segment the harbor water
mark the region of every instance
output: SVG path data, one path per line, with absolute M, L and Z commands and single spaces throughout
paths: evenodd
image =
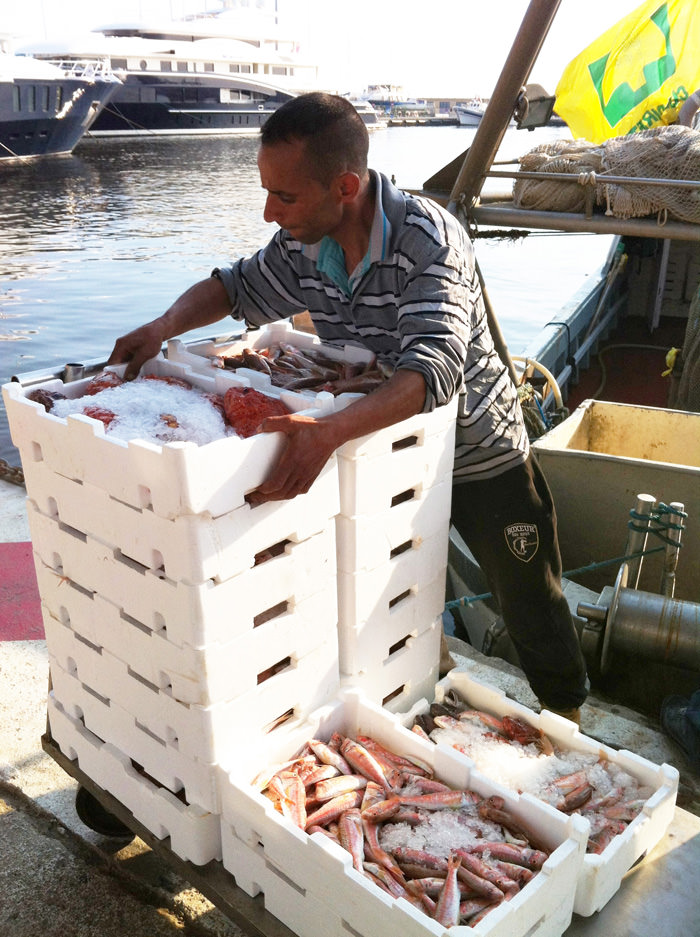
M 182 291 L 220 265 L 258 249 L 275 231 L 262 217 L 264 198 L 256 166 L 257 137 L 143 137 L 135 139 L 85 139 L 69 157 L 11 163 L 0 160 L 0 384 L 25 372 L 108 356 L 116 337 L 163 312 Z M 605 236 L 535 234 L 516 241 L 477 238 L 477 254 L 490 296 L 511 354 L 520 354 L 536 335 L 604 261 L 610 242 Z M 426 179 L 469 147 L 476 130 L 453 127 L 389 127 L 371 132 L 370 164 L 408 189 L 420 188 Z M 511 159 L 568 130 L 545 128 L 533 132 L 508 130 L 498 157 Z M 0 458 L 18 466 L 19 456 L 11 443 L 4 408 L 0 408 Z M 218 329 L 210 327 L 199 334 L 228 334 L 225 320 Z M 500 191 L 509 184 L 499 180 Z

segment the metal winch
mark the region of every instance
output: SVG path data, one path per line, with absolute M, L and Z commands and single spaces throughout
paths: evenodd
M 674 598 L 675 572 L 681 542 L 680 537 L 685 516 L 683 504 L 674 501 L 666 511 L 665 535 L 666 549 L 660 594 L 639 590 L 637 586 L 648 535 L 654 528 L 648 523 L 633 527 L 628 540 L 625 560 L 620 567 L 614 587 L 604 587 L 596 604 L 578 603 L 577 612 L 586 621 L 581 634 L 581 646 L 587 661 L 596 661 L 603 675 L 608 671 L 613 653 L 640 658 L 700 673 L 700 603 Z M 638 519 L 654 519 L 655 498 L 649 495 L 638 495 L 637 510 L 631 513 Z

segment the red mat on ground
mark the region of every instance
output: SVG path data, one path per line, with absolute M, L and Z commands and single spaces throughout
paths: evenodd
M 33 640 L 41 640 L 45 637 L 31 544 L 27 542 L 0 543 L 0 641 Z

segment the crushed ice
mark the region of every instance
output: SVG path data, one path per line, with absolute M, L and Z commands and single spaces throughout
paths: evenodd
M 479 817 L 475 804 L 457 810 L 449 809 L 426 812 L 424 820 L 415 826 L 402 822 L 383 824 L 379 834 L 380 845 L 389 852 L 401 847 L 425 851 L 435 855 L 448 856 L 453 849 L 464 848 L 486 841 L 503 842 L 502 826 Z
M 235 433 L 225 422 L 219 411 L 198 388 L 188 389 L 159 380 L 138 378 L 92 395 L 55 401 L 51 413 L 60 417 L 83 412 L 84 407 L 93 406 L 112 411 L 117 417 L 105 430 L 107 435 L 124 440 L 139 439 L 158 444 L 176 441 L 188 441 L 202 445 Z
M 492 780 L 519 793 L 527 793 L 554 804 L 561 796 L 553 785 L 556 780 L 583 770 L 599 796 L 607 795 L 615 786 L 632 791 L 639 789 L 639 782 L 614 764 L 602 762 L 597 753 L 557 749 L 551 754 L 543 754 L 536 744 L 521 745 L 485 735 L 482 729 L 461 719 L 459 729 L 435 728 L 430 734 L 431 740 L 455 747 L 473 760 L 478 768 Z

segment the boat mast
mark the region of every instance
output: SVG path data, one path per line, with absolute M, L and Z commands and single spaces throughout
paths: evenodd
M 527 80 L 562 0 L 531 0 L 485 112 L 481 120 L 451 192 L 448 208 L 453 214 L 457 214 L 460 205 L 468 210 L 480 194 L 486 174 L 490 168 L 512 117 L 519 96 Z
M 560 4 L 560 0 L 531 0 L 488 104 L 453 186 L 447 207 L 468 228 L 467 213 L 479 196 L 487 173 L 491 167 L 514 112 L 519 97 L 534 64 Z M 476 268 L 481 285 L 488 324 L 495 347 L 516 386 L 519 379 L 487 291 L 483 275 L 477 261 Z

